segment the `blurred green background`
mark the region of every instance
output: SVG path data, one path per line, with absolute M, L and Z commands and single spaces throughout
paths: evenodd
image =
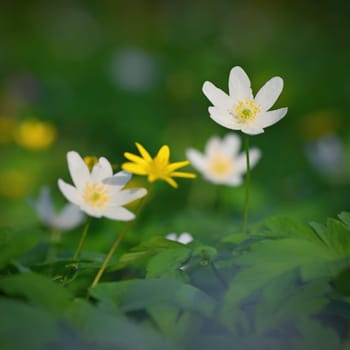
M 201 91 L 202 83 L 207 79 L 226 91 L 229 71 L 235 65 L 241 65 L 251 77 L 254 93 L 275 74 L 284 78 L 285 87 L 275 107 L 288 106 L 289 112 L 283 120 L 260 135 L 251 138 L 251 145 L 261 148 L 263 157 L 252 173 L 251 222 L 276 214 L 290 215 L 307 221 L 323 219 L 349 209 L 350 161 L 350 129 L 348 125 L 350 85 L 349 6 L 347 1 L 207 1 L 130 1 L 0 1 L 0 221 L 1 225 L 24 227 L 38 224 L 38 220 L 27 199 L 37 197 L 40 187 L 45 184 L 51 186 L 57 206 L 63 205 L 64 201 L 56 186 L 59 176 L 70 182 L 65 155 L 68 150 L 76 150 L 82 155 L 106 156 L 113 164 L 121 165 L 124 151 L 136 152 L 134 141 L 140 142 L 154 155 L 163 144 L 170 145 L 172 162 L 185 159 L 185 148 L 194 147 L 203 150 L 209 136 L 224 135 L 229 131 L 214 123 L 209 117 L 207 109 L 210 104 Z M 160 182 L 141 217 L 150 231 L 156 226 L 159 234 L 177 230 L 195 233 L 212 226 L 226 229 L 225 222 L 237 223 L 228 230 L 238 230 L 243 203 L 243 189 L 212 185 L 199 178 L 195 180 L 179 179 L 179 189 L 175 190 Z M 25 128 L 27 120 L 46 123 L 35 129 Z M 113 225 L 104 219 L 103 225 Z M 138 178 L 140 185 L 145 179 Z

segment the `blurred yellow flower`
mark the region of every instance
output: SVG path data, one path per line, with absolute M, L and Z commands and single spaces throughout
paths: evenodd
M 21 122 L 16 129 L 14 137 L 17 143 L 25 148 L 32 150 L 40 150 L 48 148 L 52 144 L 56 138 L 56 128 L 52 124 L 48 122 L 44 122 L 34 119 L 28 119 Z
M 12 141 L 14 125 L 14 120 L 11 118 L 3 116 L 0 116 L 0 144 L 5 144 L 11 141 Z
M 98 163 L 98 158 L 95 156 L 85 156 L 83 159 L 89 170 L 90 171 L 92 171 L 93 167 Z
M 139 175 L 144 175 L 148 176 L 148 181 L 153 182 L 157 180 L 163 180 L 176 189 L 178 186 L 172 177 L 193 178 L 197 176 L 193 173 L 181 172 L 175 171 L 191 163 L 188 160 L 174 163 L 170 163 L 169 159 L 170 155 L 170 151 L 168 145 L 163 145 L 158 152 L 156 156 L 152 158 L 146 149 L 140 143 L 135 143 L 141 157 L 137 155 L 127 152 L 123 153 L 125 157 L 132 162 L 127 162 L 122 165 L 123 170 Z

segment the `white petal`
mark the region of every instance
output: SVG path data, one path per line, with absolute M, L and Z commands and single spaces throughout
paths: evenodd
M 80 205 L 82 201 L 81 199 L 80 192 L 74 187 L 73 186 L 66 183 L 63 180 L 59 179 L 58 182 L 58 186 L 61 191 L 68 201 L 69 201 L 79 206 Z
M 230 99 L 228 95 L 220 89 L 210 82 L 206 81 L 203 85 L 203 89 L 202 87 L 203 92 L 210 101 L 214 106 L 218 106 L 224 109 L 229 108 L 230 108 L 232 104 Z
M 245 173 L 247 169 L 246 163 L 246 157 L 245 153 L 243 153 L 236 159 L 235 168 L 235 172 L 239 174 L 243 174 Z M 261 157 L 261 152 L 259 149 L 255 148 L 251 148 L 250 150 L 249 148 L 249 158 L 250 168 L 252 169 L 256 164 Z
M 204 155 L 203 155 L 199 152 L 196 150 L 191 148 L 186 150 L 186 156 L 190 162 L 192 166 L 198 170 L 202 171 L 206 166 L 207 162 L 207 160 Z
M 236 134 L 232 133 L 228 133 L 224 138 L 222 142 L 221 149 L 224 154 L 228 156 L 234 156 L 238 153 L 241 146 L 241 141 L 240 137 Z
M 238 186 L 242 184 L 243 180 L 241 176 L 234 175 L 236 176 L 229 178 L 222 182 L 223 184 L 231 186 Z
M 45 186 L 41 188 L 41 189 L 39 197 L 35 203 L 34 202 L 35 209 L 37 213 L 38 216 L 43 223 L 49 226 L 50 226 L 55 214 L 53 205 L 50 193 L 50 189 Z
M 278 98 L 282 91 L 283 87 L 283 82 L 282 78 L 278 77 L 274 77 L 268 81 L 258 92 L 254 100 L 256 104 L 260 106 L 261 110 L 265 112 L 266 111 L 270 109 L 274 104 Z
M 224 112 L 214 107 L 209 107 L 209 109 L 210 117 L 217 123 L 229 129 L 236 130 L 240 130 L 242 127 L 242 125 L 236 122 L 232 116 L 227 112 Z
M 94 166 L 91 175 L 91 180 L 94 181 L 101 181 L 106 178 L 114 176 L 113 175 L 113 171 L 111 166 L 109 162 L 106 158 L 102 157 L 100 159 L 99 157 L 99 162 Z
M 264 113 L 260 113 L 257 117 L 257 123 L 261 128 L 265 128 L 272 125 L 276 123 L 283 118 L 286 114 L 288 110 L 288 108 L 281 108 L 276 110 L 270 111 Z
M 173 241 L 177 241 L 177 234 L 175 233 L 168 233 L 170 234 L 166 235 L 166 239 Z
M 105 179 L 102 182 L 107 185 L 113 186 L 114 189 L 121 189 L 128 183 L 132 176 L 132 174 L 128 172 L 124 171 L 121 171 L 119 172 L 113 176 Z
M 111 206 L 119 206 L 127 204 L 135 200 L 143 197 L 147 194 L 147 190 L 143 188 L 136 188 L 120 191 L 119 190 L 117 194 L 115 190 L 116 189 L 110 188 L 110 192 L 113 198 L 110 200 Z
M 71 151 L 67 153 L 67 158 L 69 171 L 72 179 L 75 186 L 79 189 L 83 188 L 90 177 L 90 174 L 87 166 L 83 160 L 78 153 L 74 151 Z
M 259 126 L 261 125 L 256 125 L 257 123 L 245 125 L 241 128 L 241 131 L 249 135 L 255 135 L 259 134 L 264 133 L 264 131 L 262 127 Z
M 213 136 L 209 138 L 205 147 L 205 152 L 206 156 L 210 158 L 210 156 L 218 152 L 221 148 L 221 139 L 217 136 Z
M 82 221 L 84 217 L 83 213 L 79 207 L 73 204 L 67 204 L 62 210 L 54 219 L 52 223 L 52 226 L 60 230 L 70 230 L 74 228 L 79 225 Z
M 135 218 L 135 214 L 134 214 L 125 208 L 123 207 L 116 206 L 114 207 L 109 207 L 104 210 L 103 215 L 104 216 L 108 218 L 113 220 L 124 221 L 129 221 L 134 219 Z
M 179 238 L 177 240 L 178 242 L 183 244 L 187 244 L 193 241 L 193 239 L 192 235 L 186 232 L 185 232 L 181 234 L 180 234 Z
M 231 69 L 229 77 L 229 94 L 234 100 L 251 99 L 252 97 L 252 93 L 250 79 L 242 68 L 238 66 L 236 66 Z

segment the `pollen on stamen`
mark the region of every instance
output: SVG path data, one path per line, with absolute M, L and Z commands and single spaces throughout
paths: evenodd
M 101 208 L 105 206 L 108 202 L 110 199 L 108 188 L 104 185 L 100 183 L 96 182 L 91 182 L 86 185 L 84 192 L 84 199 L 85 203 L 95 208 Z
M 237 104 L 237 105 L 234 106 L 230 112 L 230 114 L 234 116 L 239 119 L 239 121 L 243 122 L 247 122 L 255 120 L 256 115 L 260 112 L 260 106 L 256 105 L 253 99 L 248 100 L 246 99 L 244 100 L 239 100 Z

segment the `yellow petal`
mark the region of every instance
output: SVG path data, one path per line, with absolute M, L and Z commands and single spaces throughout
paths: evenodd
M 145 164 L 145 160 L 139 156 L 136 155 L 128 152 L 125 152 L 124 155 L 124 157 L 131 161 L 135 163 L 141 164 Z
M 174 172 L 170 174 L 172 175 L 170 176 L 177 177 L 188 178 L 192 178 L 192 179 L 197 177 L 197 175 L 193 173 L 181 172 Z
M 146 175 L 147 173 L 145 170 L 145 168 L 137 164 L 128 162 L 122 164 L 122 169 L 131 173 L 139 175 Z
M 178 188 L 178 184 L 170 177 L 166 177 L 164 180 L 170 185 L 175 188 Z
M 164 163 L 162 164 L 167 164 L 169 162 L 170 152 L 169 147 L 167 145 L 163 145 L 158 152 L 155 158 L 158 161 Z
M 145 161 L 150 162 L 152 161 L 152 158 L 146 149 L 140 144 L 136 142 L 136 146 L 138 149 L 141 155 L 144 159 Z
M 189 165 L 191 163 L 187 160 L 185 161 L 177 162 L 169 164 L 168 168 L 168 172 L 169 170 L 170 172 L 185 166 Z

